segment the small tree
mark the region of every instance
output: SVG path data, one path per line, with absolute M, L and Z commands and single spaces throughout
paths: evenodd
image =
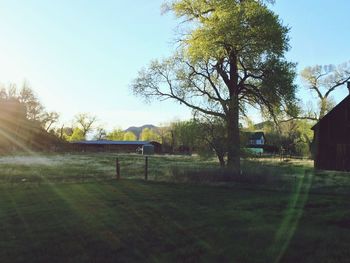
M 200 135 L 197 139 L 197 141 L 201 141 L 208 145 L 210 149 L 214 151 L 219 161 L 221 167 L 225 167 L 226 162 L 225 157 L 228 148 L 227 143 L 228 143 L 227 136 L 226 124 L 221 118 L 213 117 L 208 116 L 200 114 L 195 114 L 198 129 L 196 130 L 200 131 Z

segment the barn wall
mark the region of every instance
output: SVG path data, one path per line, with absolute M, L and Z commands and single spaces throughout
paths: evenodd
M 314 128 L 314 146 L 315 168 L 320 169 L 329 170 L 350 171 L 350 98 L 349 96 L 345 99 L 320 121 Z

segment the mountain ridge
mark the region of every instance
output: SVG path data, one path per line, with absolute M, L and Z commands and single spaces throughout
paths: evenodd
M 146 125 L 138 126 L 131 126 L 124 130 L 125 132 L 129 132 L 129 131 L 134 133 L 137 136 L 138 140 L 143 129 L 147 128 L 157 132 L 159 128 L 159 127 L 156 126 L 152 124 L 144 124 Z

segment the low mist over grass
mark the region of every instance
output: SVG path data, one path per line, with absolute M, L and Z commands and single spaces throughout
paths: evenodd
M 203 184 L 223 184 L 227 186 L 239 184 L 249 187 L 291 191 L 298 181 L 302 179 L 306 171 L 313 175 L 312 191 L 346 192 L 350 185 L 349 173 L 335 172 L 315 172 L 312 167 L 314 162 L 307 160 L 299 160 L 293 159 L 281 160 L 277 158 L 256 158 L 243 160 L 241 174 L 232 176 L 229 170 L 220 168 L 216 158 L 204 158 L 197 156 L 154 155 L 148 157 L 148 180 L 180 183 Z M 24 155 L 4 156 L 0 157 L 0 184 L 16 185 L 27 184 L 70 183 L 108 181 L 116 179 L 116 159 L 119 159 L 121 179 L 144 179 L 145 165 L 145 157 L 137 154 L 121 155 L 106 153 L 88 154 L 52 154 Z

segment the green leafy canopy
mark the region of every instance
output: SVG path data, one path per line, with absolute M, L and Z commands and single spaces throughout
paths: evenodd
M 239 52 L 246 62 L 250 61 L 250 64 L 255 64 L 264 58 L 272 56 L 281 56 L 289 48 L 288 43 L 288 27 L 283 26 L 276 15 L 263 4 L 252 0 L 241 1 L 223 0 L 206 1 L 200 0 L 194 0 L 190 1 L 175 1 L 171 3 L 171 8 L 178 17 L 182 17 L 186 20 L 197 26 L 188 33 L 183 40 L 187 55 L 194 60 L 211 59 L 220 60 L 229 56 L 232 50 Z
M 247 105 L 260 108 L 275 118 L 283 109 L 292 108 L 296 101 L 295 95 L 296 87 L 293 82 L 295 77 L 295 64 L 287 61 L 283 54 L 289 50 L 288 27 L 283 25 L 278 16 L 269 9 L 265 1 L 245 0 L 175 0 L 167 4 L 167 9 L 173 12 L 179 18 L 183 20 L 184 33 L 179 38 L 180 47 L 172 58 L 152 62 L 149 67 L 141 71 L 132 84 L 133 92 L 147 99 L 154 98 L 163 100 L 172 99 L 201 113 L 221 118 L 226 122 L 229 142 L 228 157 L 230 163 L 230 156 L 234 156 L 237 168 L 239 161 L 239 113 L 245 115 Z

